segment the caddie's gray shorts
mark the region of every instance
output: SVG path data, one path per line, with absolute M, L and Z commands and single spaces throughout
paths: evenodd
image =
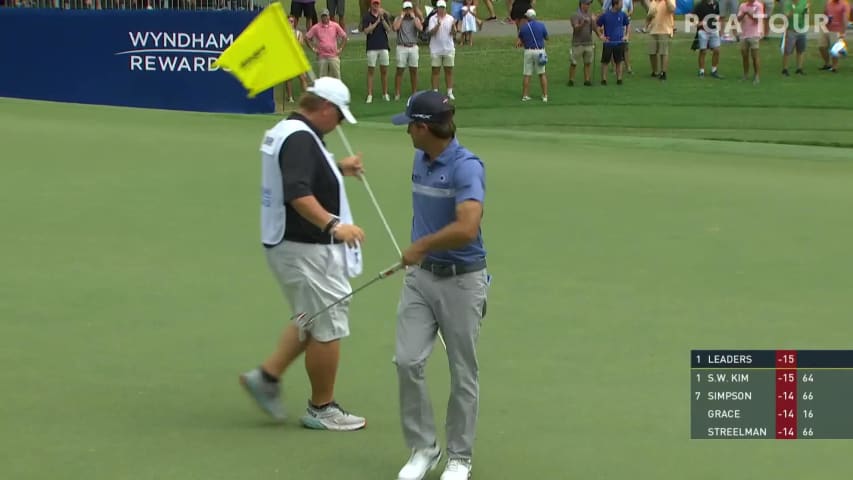
M 345 254 L 342 244 L 313 244 L 285 241 L 275 247 L 265 248 L 268 265 L 279 283 L 282 292 L 293 310 L 293 314 L 304 313 L 311 315 L 351 292 L 351 287 L 345 273 Z M 328 342 L 349 336 L 348 315 L 349 300 L 345 300 L 314 320 L 304 333 L 320 342 Z

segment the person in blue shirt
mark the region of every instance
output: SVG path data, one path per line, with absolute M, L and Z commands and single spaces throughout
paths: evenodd
M 601 14 L 597 19 L 598 33 L 603 42 L 603 50 L 601 60 L 602 79 L 600 84 L 607 85 L 607 72 L 609 63 L 614 61 L 618 85 L 622 85 L 622 67 L 624 59 L 625 46 L 629 39 L 630 28 L 629 30 L 630 19 L 621 9 L 623 0 L 613 0 L 610 9 Z
M 547 57 L 545 50 L 545 43 L 548 38 L 548 34 L 545 24 L 536 20 L 536 10 L 528 9 L 523 17 L 519 22 L 518 45 L 524 48 L 523 63 L 523 78 L 522 101 L 528 101 L 532 98 L 528 95 L 530 78 L 534 72 L 539 76 L 543 102 L 548 102 L 548 83 L 545 68 Z
M 405 113 L 394 116 L 392 123 L 406 126 L 415 151 L 412 175 L 413 216 L 410 246 L 402 253 L 402 263 L 408 267 L 398 308 L 394 362 L 398 373 L 401 423 L 405 441 L 413 453 L 398 474 L 398 480 L 419 480 L 440 461 L 442 451 L 437 442 L 435 422 L 425 379 L 425 367 L 439 331 L 444 338 L 450 369 L 450 397 L 446 418 L 447 464 L 440 480 L 469 480 L 479 404 L 478 363 L 476 346 L 485 312 L 489 277 L 486 270 L 486 256 L 481 229 L 485 191 L 485 175 L 483 161 L 457 142 L 454 118 L 455 109 L 448 96 L 433 91 L 417 92 L 409 99 Z

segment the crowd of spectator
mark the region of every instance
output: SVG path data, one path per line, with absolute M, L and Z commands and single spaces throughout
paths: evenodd
M 385 101 L 399 100 L 403 94 L 403 79 L 408 71 L 410 92 L 417 91 L 421 45 L 428 46 L 431 89 L 440 90 L 442 73 L 447 97 L 454 99 L 454 71 L 457 47 L 473 46 L 475 33 L 482 29 L 484 23 L 498 20 L 493 0 L 384 0 L 358 0 L 360 20 L 349 33 L 345 22 L 346 0 L 326 0 L 326 8 L 318 12 L 315 0 L 290 0 L 290 20 L 300 43 L 314 53 L 318 76 L 341 77 L 341 55 L 347 45 L 348 35 L 364 35 L 367 91 L 364 101 L 372 104 L 375 95 Z M 744 79 L 759 85 L 761 74 L 760 42 L 768 38 L 770 13 L 775 10 L 786 17 L 788 22 L 782 45 L 781 75 L 790 76 L 789 64 L 794 55 L 794 75 L 805 75 L 804 54 L 808 41 L 817 41 L 822 63 L 820 71 L 837 72 L 839 58 L 830 54 L 830 49 L 845 36 L 849 20 L 853 21 L 848 0 L 827 0 L 823 12 L 828 18 L 827 30 L 810 37 L 802 31 L 807 15 L 812 14 L 810 0 L 711 0 L 698 0 L 692 13 L 699 20 L 692 48 L 698 52 L 698 77 L 705 77 L 707 56 L 712 56 L 708 77 L 724 79 L 719 69 L 721 43 L 738 42 Z M 634 74 L 630 51 L 632 27 L 635 33 L 648 34 L 648 55 L 651 76 L 662 81 L 668 78 L 671 39 L 677 31 L 675 22 L 676 0 L 636 0 L 646 12 L 639 25 L 631 27 L 635 0 L 594 0 L 577 0 L 576 11 L 569 16 L 572 29 L 568 86 L 574 86 L 578 64 L 583 66 L 583 86 L 592 86 L 596 59 L 596 37 L 601 41 L 599 84 L 607 86 L 609 71 L 615 73 L 616 85 L 622 85 L 626 74 Z M 549 37 L 545 24 L 538 20 L 534 0 L 505 0 L 506 16 L 503 22 L 515 25 L 517 33 L 516 48 L 523 49 L 521 101 L 530 101 L 530 78 L 538 76 L 542 102 L 548 102 L 547 47 Z M 269 4 L 269 0 L 0 0 L 0 6 L 56 8 L 113 8 L 260 9 Z M 293 102 L 292 80 L 286 83 L 286 100 Z M 477 10 L 481 1 L 488 13 L 482 20 Z M 389 68 L 395 71 L 393 86 L 389 84 Z M 298 79 L 303 89 L 307 86 L 307 77 Z

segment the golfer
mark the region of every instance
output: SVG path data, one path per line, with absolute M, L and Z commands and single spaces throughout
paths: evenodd
M 360 274 L 362 265 L 357 244 L 364 241 L 364 233 L 353 221 L 341 175 L 358 175 L 363 168 L 360 156 L 346 157 L 336 164 L 322 137 L 336 128 L 342 120 L 357 123 L 349 109 L 350 93 L 344 83 L 333 77 L 321 77 L 299 98 L 299 110 L 266 132 L 261 146 L 262 178 L 261 234 L 268 264 L 294 312 L 316 312 L 352 291 L 347 278 Z M 306 414 L 301 421 L 306 428 L 344 431 L 365 427 L 365 419 L 346 412 L 335 402 L 334 389 L 339 357 L 339 340 L 349 335 L 348 302 L 344 302 L 316 318 L 307 328 L 293 323 L 286 327 L 274 352 L 258 367 L 240 376 L 240 382 L 262 410 L 277 420 L 285 419 L 280 397 L 280 378 L 296 358 L 304 352 L 306 368 L 312 390 Z
M 485 314 L 488 279 L 484 246 L 480 228 L 485 193 L 484 166 L 479 158 L 459 144 L 455 136 L 454 109 L 449 97 L 433 91 L 415 93 L 409 100 L 405 112 L 394 117 L 391 122 L 398 125 L 408 124 L 407 131 L 416 150 L 412 176 L 413 208 L 412 243 L 402 254 L 402 264 L 415 266 L 407 271 L 398 309 L 395 360 L 398 375 L 401 422 L 405 441 L 413 453 L 398 474 L 398 480 L 419 480 L 439 462 L 441 456 L 429 393 L 425 381 L 425 366 L 434 344 L 437 332 L 441 332 L 446 345 L 451 381 L 446 423 L 448 462 L 440 480 L 468 480 L 470 473 L 479 402 L 477 344 L 481 322 Z

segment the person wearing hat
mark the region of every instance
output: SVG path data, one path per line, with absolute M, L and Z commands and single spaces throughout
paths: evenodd
M 398 475 L 398 480 L 419 480 L 440 461 L 443 452 L 438 444 L 432 406 L 425 379 L 425 366 L 439 331 L 445 341 L 450 371 L 450 396 L 446 417 L 447 463 L 440 480 L 468 480 L 471 470 L 479 400 L 477 345 L 481 324 L 486 312 L 487 289 L 490 279 L 486 269 L 486 253 L 480 226 L 482 218 L 486 185 L 483 161 L 457 142 L 454 118 L 455 109 L 448 96 L 432 91 L 418 92 L 409 99 L 405 112 L 392 117 L 392 123 L 406 126 L 415 150 L 412 175 L 413 209 L 411 244 L 402 254 L 402 264 L 414 267 L 407 269 L 398 309 L 394 361 L 398 375 L 401 424 L 407 446 L 413 451 Z
M 260 148 L 262 163 L 261 237 L 267 262 L 293 312 L 316 312 L 352 291 L 348 279 L 361 273 L 360 243 L 364 241 L 364 231 L 354 224 L 342 176 L 360 175 L 363 166 L 360 156 L 351 156 L 336 162 L 323 141 L 323 136 L 333 130 L 345 119 L 350 123 L 357 123 L 349 108 L 350 91 L 339 79 L 321 76 L 300 97 L 298 110 L 266 131 Z M 365 419 L 347 412 L 335 401 L 334 388 L 340 352 L 339 341 L 349 335 L 348 302 L 343 302 L 317 318 L 308 327 L 292 323 L 285 328 L 275 350 L 257 367 L 239 376 L 240 383 L 263 411 L 278 421 L 286 419 L 280 395 L 280 379 L 295 359 L 304 353 L 306 370 L 311 384 L 311 397 L 301 422 L 306 428 L 342 431 L 361 429 L 366 425 Z
M 591 6 L 592 0 L 580 0 L 580 5 L 578 10 L 571 19 L 573 29 L 570 53 L 570 64 L 568 86 L 574 86 L 575 71 L 579 60 L 583 62 L 584 67 L 584 86 L 591 86 L 591 70 L 594 59 L 594 52 L 593 33 L 595 29 L 596 16 L 591 11 Z
M 361 24 L 362 30 L 366 35 L 367 73 L 367 94 L 366 103 L 372 103 L 373 95 L 373 81 L 375 66 L 379 65 L 383 99 L 389 102 L 387 69 L 390 62 L 389 55 L 390 46 L 387 32 L 392 31 L 390 15 L 381 7 L 381 0 L 372 0 L 370 8 L 363 18 Z
M 395 81 L 395 100 L 400 100 L 402 79 L 405 69 L 409 70 L 412 93 L 417 92 L 419 57 L 418 36 L 423 30 L 423 23 L 417 14 L 411 1 L 407 0 L 402 3 L 402 13 L 395 18 L 392 28 L 397 32 L 396 52 L 397 62 Z
M 447 95 L 451 100 L 455 99 L 453 92 L 453 68 L 455 64 L 455 44 L 456 22 L 452 16 L 447 14 L 447 4 L 445 0 L 437 0 L 436 5 L 436 14 L 429 19 L 427 29 L 430 36 L 429 44 L 432 70 L 431 79 L 432 89 L 437 91 L 439 87 L 439 75 L 443 67 L 444 70 L 445 82 L 447 90 Z
M 347 42 L 347 33 L 335 22 L 330 20 L 330 14 L 328 10 L 323 10 L 321 13 L 320 22 L 312 27 L 306 34 L 306 38 L 310 43 L 312 50 L 318 57 L 318 76 L 322 77 L 327 76 L 337 78 L 341 78 L 340 67 L 340 55 L 344 48 Z
M 548 38 L 548 33 L 544 23 L 537 21 L 535 9 L 528 9 L 519 24 L 518 38 L 524 49 L 523 60 L 523 74 L 522 101 L 530 101 L 529 88 L 530 78 L 534 72 L 538 75 L 542 92 L 542 102 L 548 102 L 548 82 L 544 63 L 542 61 L 542 57 L 545 53 L 545 43 Z

